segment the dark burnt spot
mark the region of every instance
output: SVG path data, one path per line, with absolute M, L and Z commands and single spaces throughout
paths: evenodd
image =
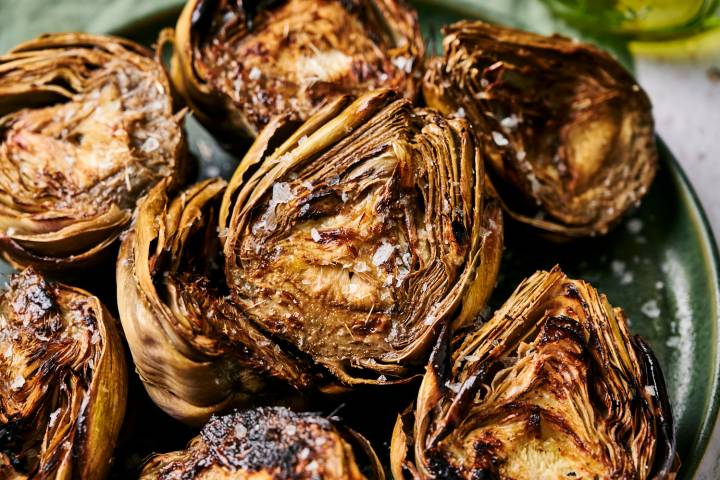
M 388 331 L 390 327 L 390 322 L 386 315 L 378 313 L 370 315 L 367 318 L 353 324 L 351 329 L 354 334 L 361 335 L 366 335 L 374 333 L 380 333 Z
M 540 414 L 540 408 L 531 408 L 530 414 L 528 415 L 527 426 L 529 434 L 539 439 L 541 435 L 541 422 L 542 418 Z
M 563 315 L 559 315 L 548 318 L 543 326 L 540 341 L 540 345 L 544 345 L 553 342 L 559 341 L 564 339 L 568 339 L 580 345 L 584 345 L 583 329 L 579 323 L 573 319 Z
M 464 480 L 464 478 L 459 470 L 448 462 L 447 460 L 438 453 L 432 452 L 428 456 L 428 468 L 432 474 L 434 474 L 436 478 L 441 478 L 447 480 Z
M 320 239 L 318 243 L 325 244 L 333 243 L 342 244 L 346 244 L 349 246 L 351 246 L 357 237 L 354 232 L 345 228 L 340 228 L 336 229 L 319 231 Z
M 453 233 L 458 244 L 462 245 L 466 243 L 468 238 L 467 231 L 463 222 L 459 220 L 452 220 L 452 227 Z
M 213 416 L 199 434 L 201 441 L 190 448 L 195 450 L 181 461 L 169 464 L 160 472 L 159 479 L 194 478 L 205 469 L 216 465 L 232 471 L 255 472 L 266 470 L 274 473 L 273 478 L 293 479 L 307 477 L 302 475 L 303 465 L 323 457 L 323 452 L 335 448 L 334 438 L 330 436 L 337 431 L 327 419 L 308 413 L 295 413 L 285 408 L 267 407 L 239 412 L 235 411 L 222 416 Z M 322 466 L 318 466 L 317 474 L 322 474 Z

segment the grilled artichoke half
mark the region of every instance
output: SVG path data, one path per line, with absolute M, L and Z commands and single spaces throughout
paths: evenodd
M 466 116 L 485 145 L 489 176 L 503 201 L 506 210 L 514 219 L 549 233 L 551 237 L 562 238 L 604 234 L 645 194 L 654 177 L 657 160 L 651 104 L 646 94 L 614 59 L 597 48 L 558 36 L 548 37 L 477 22 L 464 21 L 445 28 L 444 55 L 432 60 L 424 79 L 424 92 L 428 105 L 445 113 Z
M 217 229 L 217 214 L 225 187 L 223 179 L 209 179 L 192 186 L 173 198 L 168 197 L 168 181 L 159 182 L 139 204 L 136 220 L 121 244 L 117 267 L 117 298 L 121 321 L 138 373 L 155 403 L 172 416 L 190 424 L 202 424 L 215 412 L 226 410 L 229 406 L 271 401 L 275 396 L 265 393 L 268 389 L 281 396 L 284 386 L 292 385 L 299 389 L 305 388 L 309 381 L 298 367 L 299 361 L 284 351 L 249 322 L 242 311 L 230 300 L 224 280 Z M 282 385 L 267 385 L 274 378 L 282 380 Z
M 136 199 L 161 178 L 180 176 L 185 158 L 185 146 L 180 115 L 173 115 L 169 81 L 163 69 L 146 49 L 126 40 L 74 33 L 43 36 L 18 46 L 0 59 L 0 230 L 0 247 L 8 260 L 17 265 L 32 265 L 45 270 L 57 270 L 83 265 L 98 259 L 129 224 Z
M 361 467 L 367 468 L 371 473 L 370 479 L 381 480 L 385 478 L 382 468 L 370 444 L 359 434 L 337 425 L 334 421 L 309 413 L 295 413 L 283 407 L 266 407 L 244 411 L 234 411 L 222 416 L 213 416 L 198 435 L 191 441 L 186 450 L 158 455 L 149 460 L 140 476 L 140 480 L 163 479 L 205 479 L 242 480 L 246 479 L 307 480 L 315 479 L 334 480 L 363 480 L 367 477 L 361 473 Z M 361 453 L 365 463 L 358 464 L 357 453 Z
M 398 480 L 409 477 L 417 479 L 472 479 L 481 478 L 524 479 L 551 478 L 673 478 L 677 467 L 671 412 L 660 368 L 649 347 L 638 336 L 631 338 L 622 309 L 611 307 L 606 298 L 585 282 L 567 278 L 557 267 L 548 272 L 539 272 L 524 281 L 488 322 L 466 336 L 450 356 L 442 343 L 435 349 L 419 392 L 415 412 L 399 417 L 393 436 L 391 458 L 394 477 Z
M 345 94 L 359 94 L 382 87 L 397 89 L 412 99 L 421 89 L 424 48 L 416 12 L 400 0 L 271 0 L 267 1 L 189 0 L 178 21 L 175 33 L 175 48 L 172 64 L 172 80 L 201 121 L 236 142 L 239 137 L 254 138 L 273 116 L 293 111 L 303 120 L 325 99 Z
M 33 270 L 29 269 L 12 277 L 9 288 L 0 295 L 0 479 L 103 479 L 107 473 L 113 449 L 121 427 L 125 409 L 127 382 L 124 352 L 114 319 L 98 299 L 84 291 L 57 283 L 49 283 Z
M 230 293 L 247 317 L 271 336 L 331 372 L 343 386 L 401 381 L 417 373 L 416 366 L 424 364 L 441 327 L 453 320 L 455 328 L 470 322 L 483 307 L 495 283 L 502 247 L 502 220 L 500 207 L 483 192 L 483 161 L 468 124 L 463 119 L 447 120 L 434 111 L 414 109 L 410 102 L 385 89 L 367 94 L 354 101 L 345 96 L 329 103 L 296 130 L 281 119 L 271 121 L 239 165 L 224 194 L 220 217 L 221 237 L 224 241 L 225 271 Z

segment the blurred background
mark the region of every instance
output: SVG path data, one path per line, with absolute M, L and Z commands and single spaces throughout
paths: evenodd
M 471 15 L 546 34 L 556 32 L 600 44 L 606 48 L 634 73 L 653 101 L 657 131 L 675 155 L 695 188 L 709 217 L 717 238 L 720 230 L 720 0 L 452 0 Z M 0 0 L 0 52 L 4 52 L 16 44 L 44 32 L 77 30 L 99 33 L 118 31 L 130 23 L 178 9 L 183 0 Z M 720 423 L 715 428 L 714 438 L 697 479 L 717 479 L 720 471 Z M 412 1 L 420 7 L 424 2 L 442 6 L 443 0 Z

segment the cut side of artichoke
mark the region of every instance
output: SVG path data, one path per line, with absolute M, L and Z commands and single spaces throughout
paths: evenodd
M 344 97 L 330 103 L 297 129 L 282 118 L 274 121 L 263 131 L 237 169 L 224 195 L 220 218 L 221 237 L 224 241 L 226 279 L 232 296 L 247 317 L 262 330 L 330 371 L 342 384 L 400 382 L 417 373 L 442 326 L 454 322 L 458 327 L 472 320 L 482 308 L 495 283 L 502 246 L 502 220 L 499 206 L 483 190 L 483 159 L 465 120 L 447 120 L 435 111 L 413 109 L 411 103 L 384 89 L 353 100 Z
M 0 244 L 6 258 L 15 265 L 32 265 L 43 270 L 57 270 L 89 263 L 101 257 L 129 223 L 136 200 L 160 179 L 180 177 L 185 161 L 186 150 L 180 117 L 173 113 L 169 81 L 163 69 L 154 59 L 151 52 L 127 40 L 76 33 L 43 36 L 18 46 L 0 59 L 0 227 L 3 231 Z
M 174 197 L 168 197 L 168 181 L 159 182 L 139 204 L 136 220 L 121 245 L 116 272 L 118 289 L 117 298 L 120 316 L 137 371 L 155 403 L 172 416 L 192 424 L 203 424 L 212 413 L 224 410 L 230 406 L 273 401 L 274 396 L 287 395 L 287 384 L 302 390 L 310 382 L 301 368 L 302 362 L 284 351 L 249 322 L 240 308 L 230 299 L 224 280 L 217 229 L 217 214 L 225 187 L 223 179 L 209 179 L 191 186 Z M 283 383 L 275 386 L 272 379 L 280 379 Z M 265 393 L 271 385 L 273 392 Z
M 221 416 L 213 416 L 198 435 L 191 441 L 186 450 L 157 455 L 146 462 L 140 480 L 193 478 L 235 480 L 255 479 L 340 480 L 363 480 L 367 478 L 360 469 L 368 469 L 372 480 L 381 480 L 385 478 L 379 462 L 369 443 L 362 436 L 318 415 L 306 413 L 296 413 L 282 407 L 265 407 L 252 410 L 234 411 Z
M 432 60 L 426 73 L 423 90 L 428 105 L 445 113 L 467 117 L 485 147 L 489 177 L 502 200 L 506 211 L 517 220 L 546 232 L 552 237 L 573 237 L 604 234 L 631 208 L 636 205 L 647 191 L 654 177 L 657 160 L 651 104 L 646 94 L 617 61 L 598 48 L 558 36 L 549 37 L 473 21 L 462 21 L 445 28 L 444 55 Z
M 446 343 L 438 343 L 419 391 L 415 411 L 400 416 L 393 435 L 391 460 L 395 479 L 475 478 L 534 479 L 579 478 L 673 478 L 678 468 L 672 418 L 662 374 L 653 353 L 640 337 L 631 337 L 624 314 L 586 282 L 568 279 L 557 267 L 548 272 L 538 272 L 523 282 L 487 323 L 467 334 L 450 354 Z
M 304 120 L 322 101 L 344 94 L 359 94 L 378 88 L 395 88 L 412 100 L 420 90 L 424 51 L 417 15 L 403 0 L 285 0 L 261 3 L 261 8 L 252 8 L 257 2 L 189 0 L 177 22 L 172 70 L 174 82 L 200 120 L 237 142 L 239 136 L 252 139 L 275 115 L 292 112 Z
M 81 290 L 60 284 L 48 282 L 33 270 L 29 269 L 13 276 L 8 289 L 0 294 L 0 477 L 11 479 L 40 478 L 54 479 L 87 478 L 103 479 L 109 468 L 112 454 L 124 417 L 127 389 L 126 367 L 123 349 L 115 321 L 97 298 Z

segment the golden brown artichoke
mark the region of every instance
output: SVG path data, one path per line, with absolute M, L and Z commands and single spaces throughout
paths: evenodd
M 443 324 L 462 326 L 477 316 L 495 282 L 502 248 L 502 221 L 500 207 L 484 195 L 482 160 L 465 120 L 447 120 L 432 111 L 417 110 L 388 90 L 358 98 L 339 97 L 301 125 L 284 117 L 274 119 L 253 144 L 226 189 L 223 180 L 205 180 L 170 200 L 165 183 L 157 185 L 139 205 L 136 221 L 122 244 L 117 269 L 119 312 L 137 369 L 154 401 L 165 411 L 186 422 L 197 424 L 231 405 L 246 406 L 308 389 L 335 392 L 359 383 L 379 384 L 405 381 L 418 373 Z
M 136 220 L 121 245 L 117 268 L 117 301 L 123 328 L 132 353 L 136 369 L 154 402 L 172 416 L 188 423 L 203 424 L 212 413 L 226 410 L 229 406 L 272 401 L 275 395 L 265 392 L 273 377 L 282 379 L 283 385 L 274 385 L 274 393 L 282 393 L 284 384 L 303 389 L 309 382 L 297 367 L 298 359 L 284 352 L 245 318 L 243 312 L 232 302 L 226 292 L 217 229 L 217 213 L 225 186 L 223 179 L 209 179 L 190 187 L 173 198 L 168 198 L 168 182 L 164 181 L 155 186 L 139 204 Z
M 424 51 L 417 15 L 403 0 L 271 0 L 267 1 L 189 0 L 177 22 L 172 70 L 173 81 L 201 122 L 234 141 L 239 137 L 252 138 L 276 115 L 294 111 L 303 120 L 324 100 L 344 94 L 360 94 L 381 87 L 397 89 L 412 99 L 420 90 Z
M 574 237 L 606 233 L 646 192 L 655 174 L 657 157 L 650 103 L 646 94 L 618 62 L 597 48 L 558 36 L 547 37 L 479 22 L 462 21 L 445 29 L 444 55 L 432 61 L 425 76 L 424 93 L 428 105 L 445 113 L 467 117 L 485 147 L 489 176 L 510 215 L 518 221 L 538 228 L 556 237 Z
M 658 479 L 673 478 L 677 465 L 671 412 L 660 368 L 649 347 L 638 337 L 631 337 L 623 311 L 610 305 L 606 298 L 585 282 L 568 279 L 557 267 L 548 272 L 539 272 L 524 281 L 488 322 L 466 336 L 450 356 L 444 343 L 438 343 L 419 391 L 415 410 L 399 418 L 393 435 L 391 459 L 394 477 L 421 479 L 504 479 L 609 478 Z
M 49 283 L 31 269 L 12 276 L 9 288 L 0 295 L 0 479 L 101 479 L 105 477 L 124 415 L 127 388 L 126 367 L 123 349 L 115 321 L 98 299 L 84 291 L 57 283 Z
M 344 428 L 323 417 L 307 413 L 295 413 L 285 408 L 266 408 L 233 412 L 220 416 L 213 416 L 198 436 L 191 441 L 186 450 L 158 455 L 150 459 L 143 469 L 141 480 L 181 479 L 232 480 L 256 479 L 331 480 L 363 480 L 367 477 L 361 473 L 361 467 L 366 467 L 370 472 L 370 479 L 381 480 L 385 478 L 377 457 L 368 442 L 360 435 Z M 356 457 L 359 452 L 363 457 Z
M 467 123 L 463 119 L 449 120 L 432 111 L 413 108 L 410 102 L 385 89 L 367 94 L 354 101 L 344 96 L 328 104 L 296 130 L 282 119 L 274 120 L 263 131 L 239 165 L 224 194 L 220 218 L 221 237 L 224 241 L 226 277 L 231 296 L 246 317 L 271 337 L 308 357 L 336 377 L 330 384 L 378 384 L 405 380 L 418 372 L 416 365 L 423 365 L 440 329 L 452 321 L 457 328 L 471 321 L 483 307 L 495 283 L 502 246 L 502 223 L 500 207 L 483 190 L 483 161 Z
M 173 115 L 169 81 L 162 67 L 154 60 L 151 52 L 127 40 L 75 33 L 42 36 L 19 46 L 0 58 L 0 231 L 0 246 L 5 257 L 17 265 L 32 265 L 45 270 L 56 270 L 83 265 L 98 259 L 129 224 L 136 199 L 161 178 L 180 176 L 186 153 L 180 115 Z

